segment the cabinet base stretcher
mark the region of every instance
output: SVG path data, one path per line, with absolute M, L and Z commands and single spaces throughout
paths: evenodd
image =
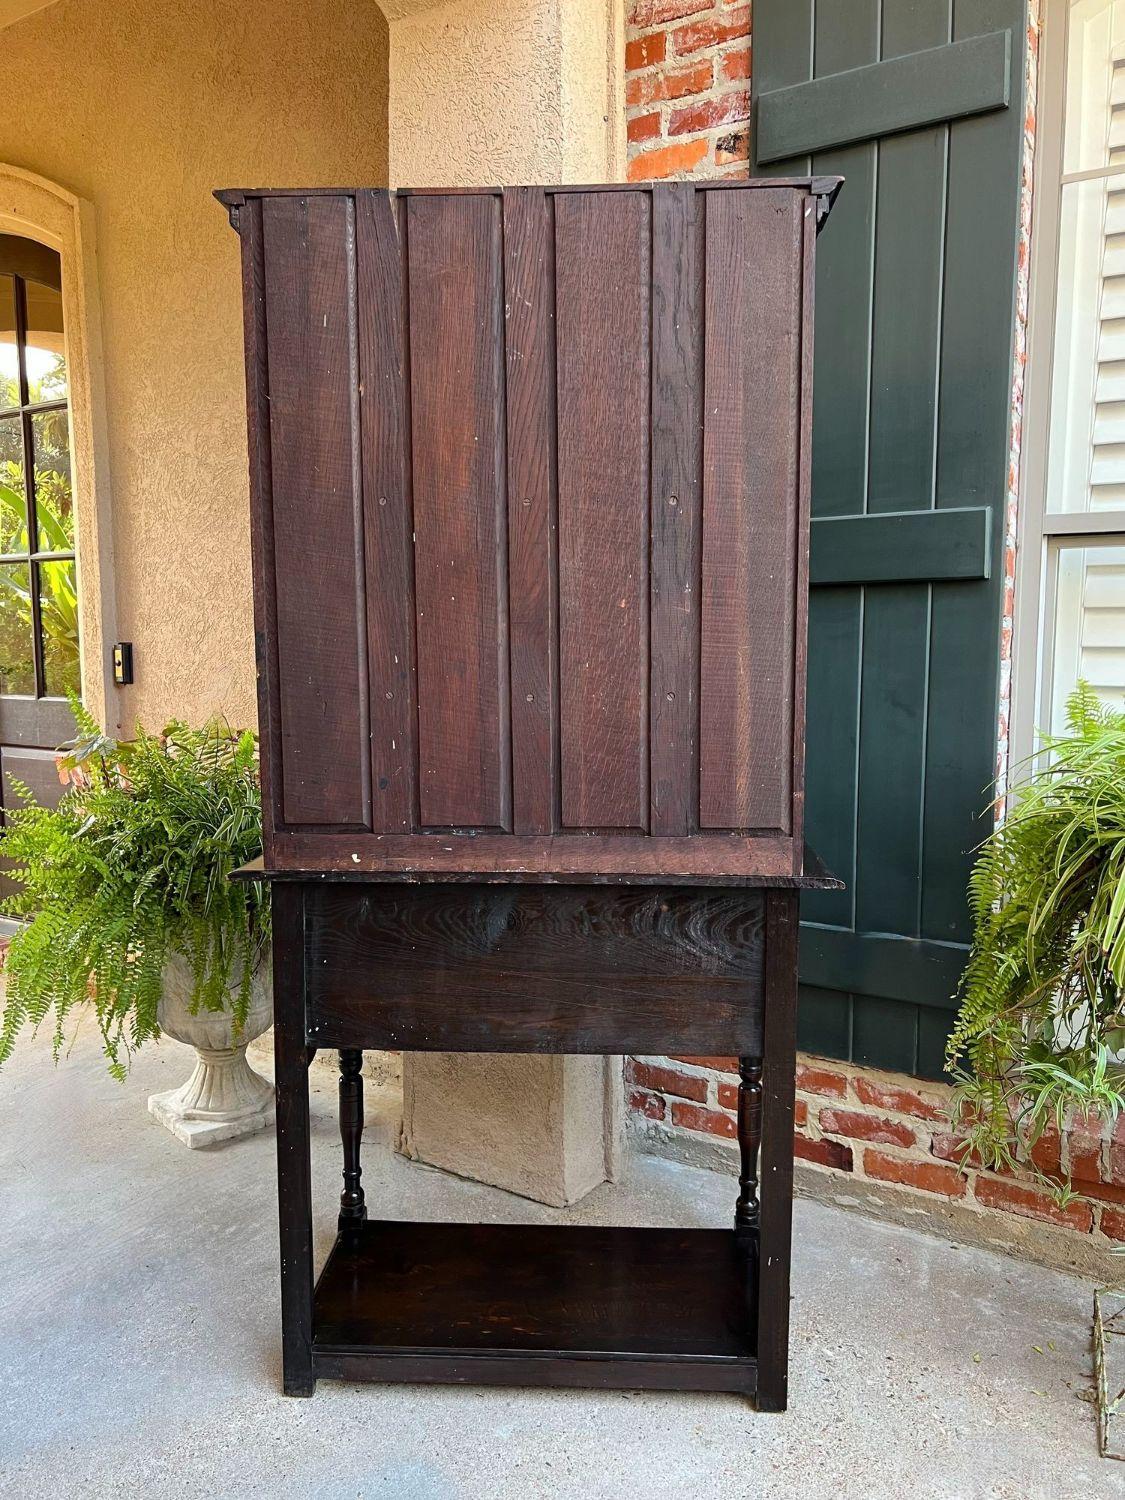
M 577 896 L 562 891 L 548 912 L 530 903 L 482 943 L 478 905 L 468 930 L 429 964 L 461 1002 L 478 991 L 496 1006 L 498 981 L 511 982 L 513 996 L 502 1002 L 523 1025 L 490 1016 L 491 1045 L 482 1045 L 481 1017 L 466 1013 L 460 1037 L 442 1031 L 440 1050 L 572 1052 L 636 1051 L 636 1026 L 670 1018 L 663 1051 L 681 1055 L 709 1054 L 723 1041 L 738 1050 L 738 1190 L 730 1229 L 433 1223 L 369 1219 L 362 1182 L 363 1081 L 360 1041 L 372 1048 L 402 1046 L 385 1017 L 404 1025 L 407 989 L 419 986 L 418 1016 L 428 1015 L 425 978 L 414 969 L 390 1012 L 395 954 L 384 951 L 346 1015 L 337 1006 L 331 969 L 356 979 L 319 929 L 317 887 L 279 881 L 273 886 L 275 1025 L 284 1388 L 287 1395 L 311 1396 L 317 1379 L 734 1392 L 754 1397 L 760 1410 L 786 1406 L 794 1096 L 797 891 L 744 892 L 749 917 L 733 945 L 713 921 L 705 932 L 684 913 L 689 942 L 666 954 L 668 902 L 623 909 L 621 895 L 598 895 L 615 920 L 595 922 L 587 904 L 575 938 L 547 963 L 544 931 L 556 945 L 559 923 L 575 916 Z M 340 1052 L 339 1115 L 343 1165 L 338 1238 L 314 1284 L 308 1069 L 318 1047 Z M 393 924 L 378 909 L 386 894 L 366 886 L 339 927 L 353 956 L 398 930 L 412 965 L 419 963 L 417 935 L 396 894 Z M 530 953 L 540 996 L 552 997 L 553 1020 L 541 1010 L 529 1037 L 518 955 Z M 582 994 L 573 1001 L 551 982 L 566 963 Z M 629 954 L 627 977 L 605 965 L 608 952 Z M 427 1040 L 417 1015 L 411 1045 Z M 416 899 L 427 913 L 434 898 L 421 892 Z M 518 933 L 508 958 L 504 932 Z M 468 892 L 458 900 L 495 900 Z

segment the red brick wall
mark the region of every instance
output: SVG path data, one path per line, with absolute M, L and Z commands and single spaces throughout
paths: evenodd
M 629 180 L 689 175 L 747 175 L 750 104 L 750 7 L 745 0 L 628 0 L 626 18 L 626 101 Z
M 1113 1126 L 1076 1121 L 1062 1136 L 1052 1128 L 1039 1141 L 1033 1154 L 1038 1167 L 1056 1182 L 1069 1172 L 1076 1197 L 1061 1209 L 1050 1190 L 1030 1175 L 988 1172 L 975 1162 L 965 1163 L 949 1121 L 949 1089 L 900 1076 L 805 1056 L 798 1063 L 795 1155 L 838 1180 L 892 1185 L 922 1202 L 936 1198 L 954 1200 L 971 1210 L 1030 1218 L 1094 1237 L 1096 1242 L 1125 1242 L 1125 1115 Z M 630 1058 L 625 1065 L 629 1109 L 651 1144 L 671 1148 L 706 1139 L 716 1144 L 730 1141 L 731 1167 L 735 1159 L 737 1080 L 734 1058 L 683 1057 L 654 1059 Z

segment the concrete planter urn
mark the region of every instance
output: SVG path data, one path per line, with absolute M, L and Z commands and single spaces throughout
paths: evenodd
M 176 954 L 166 962 L 158 1018 L 162 1032 L 195 1048 L 198 1056 L 193 1074 L 181 1087 L 151 1095 L 148 1102 L 149 1112 L 186 1145 L 192 1148 L 208 1147 L 261 1130 L 274 1122 L 274 1092 L 273 1085 L 251 1068 L 246 1057 L 247 1044 L 263 1033 L 272 1022 L 272 992 L 270 965 L 264 961 L 254 975 L 247 1021 L 235 1040 L 232 1012 L 191 1011 L 192 975 L 187 960 Z

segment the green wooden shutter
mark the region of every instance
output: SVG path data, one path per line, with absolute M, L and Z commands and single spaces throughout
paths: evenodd
M 1010 0 L 754 0 L 754 167 L 760 174 L 841 173 L 848 179 L 819 241 L 816 296 L 807 834 L 810 844 L 847 883 L 846 892 L 814 893 L 803 904 L 800 1042 L 808 1050 L 927 1076 L 938 1076 L 968 934 L 966 891 L 972 851 L 987 830 L 988 787 L 994 774 L 1023 105 L 1026 7 Z

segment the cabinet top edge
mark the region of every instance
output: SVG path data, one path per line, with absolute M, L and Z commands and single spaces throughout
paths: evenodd
M 410 884 L 489 884 L 580 886 L 649 886 L 707 888 L 727 887 L 796 890 L 843 890 L 846 884 L 830 872 L 806 845 L 802 875 L 729 874 L 686 875 L 663 872 L 642 873 L 570 872 L 467 870 L 446 871 L 344 867 L 267 867 L 261 855 L 231 873 L 230 879 L 243 882 Z
M 378 193 L 391 197 L 456 196 L 502 196 L 506 193 L 542 192 L 549 195 L 582 193 L 633 192 L 649 193 L 678 190 L 737 192 L 741 191 L 786 188 L 806 192 L 812 196 L 828 198 L 830 207 L 845 179 L 839 175 L 820 174 L 800 177 L 764 177 L 737 179 L 689 179 L 680 181 L 654 180 L 593 184 L 585 183 L 407 187 L 391 188 L 381 185 L 349 185 L 306 187 L 231 187 L 214 189 L 213 196 L 228 209 L 237 208 L 252 199 L 299 197 L 353 197 L 361 193 Z
M 353 196 L 358 193 L 374 192 L 392 196 L 453 196 L 458 195 L 501 196 L 506 192 L 542 192 L 549 194 L 620 192 L 650 192 L 674 188 L 701 191 L 733 191 L 778 188 L 793 188 L 815 194 L 832 192 L 845 181 L 843 175 L 816 174 L 800 177 L 769 177 L 684 180 L 671 182 L 660 179 L 631 182 L 538 184 L 404 187 L 392 188 L 379 184 L 306 187 L 234 187 L 214 189 L 213 196 L 227 207 L 254 198 L 332 196 Z
M 389 188 L 384 186 L 281 187 L 218 188 L 212 194 L 226 209 L 233 229 L 240 231 L 239 211 L 248 201 L 265 199 L 326 197 L 353 198 L 360 194 L 377 193 L 389 198 L 402 197 L 453 196 L 502 197 L 506 194 L 537 192 L 552 195 L 616 192 L 665 193 L 688 190 L 699 192 L 731 192 L 785 188 L 804 193 L 816 200 L 816 228 L 819 233 L 846 179 L 838 175 L 813 175 L 802 177 L 768 177 L 737 179 L 689 179 L 681 181 L 653 180 L 596 184 L 534 184 L 503 186 Z

